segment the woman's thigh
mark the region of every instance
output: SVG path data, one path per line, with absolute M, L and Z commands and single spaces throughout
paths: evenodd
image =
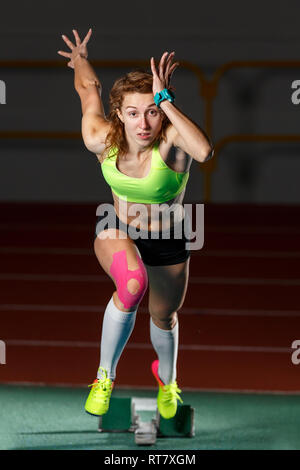
M 138 249 L 132 239 L 128 237 L 124 238 L 120 238 L 120 231 L 116 229 L 107 229 L 97 236 L 94 242 L 94 250 L 97 258 L 101 266 L 114 283 L 117 290 L 113 295 L 116 306 L 123 311 L 135 310 L 135 306 L 126 307 L 120 298 L 120 284 L 125 276 L 118 275 L 121 271 L 130 277 L 129 271 L 138 271 L 136 276 L 128 280 L 126 287 L 130 294 L 134 295 L 138 294 L 140 288 L 144 291 L 148 280 L 147 271 L 140 257 Z M 122 280 L 118 283 L 118 278 Z M 122 232 L 123 236 L 127 234 Z
M 171 320 L 175 312 L 182 307 L 185 297 L 187 289 L 189 274 L 189 267 L 190 257 L 184 262 L 175 265 L 159 266 L 151 266 L 145 265 L 147 270 L 149 286 L 149 311 L 152 318 L 162 322 Z

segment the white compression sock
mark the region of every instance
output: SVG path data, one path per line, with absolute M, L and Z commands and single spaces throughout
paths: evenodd
M 115 305 L 112 297 L 107 306 L 104 315 L 102 329 L 100 360 L 100 366 L 107 370 L 107 377 L 114 381 L 116 374 L 116 369 L 119 359 L 126 344 L 129 339 L 134 327 L 135 323 L 137 309 L 131 312 L 124 312 L 118 309 Z M 98 372 L 97 378 L 100 378 L 101 373 Z
M 178 349 L 178 343 L 179 331 L 178 320 L 175 326 L 172 330 L 163 330 L 159 328 L 153 323 L 152 318 L 150 318 L 150 331 L 151 341 L 154 348 L 158 356 L 159 362 L 159 366 L 158 373 L 160 378 L 165 385 L 170 384 L 176 380 L 176 369 Z

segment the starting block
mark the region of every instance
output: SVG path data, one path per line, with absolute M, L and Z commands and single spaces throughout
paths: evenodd
M 151 445 L 155 444 L 157 438 L 174 437 L 192 437 L 195 435 L 194 414 L 194 409 L 189 405 L 184 405 L 178 404 L 177 414 L 172 418 L 167 420 L 160 416 L 157 407 L 156 399 L 146 398 L 125 398 L 111 397 L 109 411 L 104 415 L 99 418 L 98 432 L 114 432 L 112 433 L 128 432 L 134 433 L 134 440 L 137 445 Z
M 135 421 L 136 417 L 135 412 L 134 405 L 131 398 L 114 398 L 112 397 L 110 401 L 110 406 L 108 412 L 104 415 L 99 417 L 99 423 L 98 432 L 129 432 L 135 429 Z
M 190 405 L 186 405 L 178 404 L 177 412 L 173 419 L 166 419 L 161 416 L 157 410 L 156 418 L 158 433 L 158 437 L 195 437 L 195 432 L 194 409 Z

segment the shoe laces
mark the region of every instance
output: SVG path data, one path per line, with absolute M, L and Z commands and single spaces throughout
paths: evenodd
M 163 392 L 164 392 L 163 396 L 163 400 L 167 402 L 167 401 L 171 401 L 175 399 L 174 398 L 178 400 L 182 403 L 183 403 L 183 401 L 179 395 L 180 392 L 181 394 L 181 390 L 179 389 L 177 384 L 176 381 L 168 385 L 164 385 L 163 388 Z
M 112 387 L 112 381 L 107 376 L 107 372 L 104 368 L 100 367 L 100 372 L 101 376 L 92 384 L 88 385 L 88 387 L 92 387 L 92 391 L 95 393 L 100 392 L 100 391 L 108 394 L 111 391 Z

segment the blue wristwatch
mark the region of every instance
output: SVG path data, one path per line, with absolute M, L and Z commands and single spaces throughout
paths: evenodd
M 158 108 L 159 106 L 160 108 L 160 103 L 165 100 L 167 100 L 173 103 L 175 99 L 175 95 L 169 90 L 165 88 L 160 92 L 156 93 L 154 97 L 154 101 Z

